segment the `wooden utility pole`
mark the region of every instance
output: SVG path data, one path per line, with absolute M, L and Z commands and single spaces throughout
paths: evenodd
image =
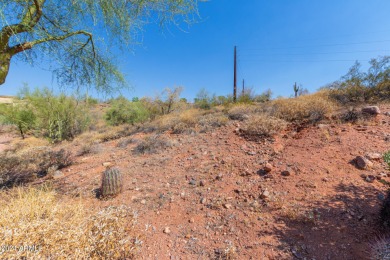
M 246 94 L 245 93 L 245 81 L 243 78 L 242 85 L 242 95 Z
M 236 102 L 237 98 L 237 48 L 235 45 L 234 50 L 234 83 L 233 98 L 233 102 Z

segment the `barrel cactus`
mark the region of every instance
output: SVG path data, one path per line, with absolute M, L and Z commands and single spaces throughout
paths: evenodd
M 106 169 L 103 173 L 102 178 L 101 195 L 105 198 L 109 197 L 113 197 L 117 195 L 122 191 L 123 183 L 122 175 L 118 168 L 111 168 L 110 169 Z

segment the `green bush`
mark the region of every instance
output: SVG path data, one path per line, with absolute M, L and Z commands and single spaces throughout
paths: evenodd
M 33 129 L 34 125 L 35 125 L 36 117 L 33 111 L 29 108 L 27 104 L 21 103 L 17 103 L 19 104 L 14 104 L 5 106 L 2 109 L 0 113 L 3 117 L 3 122 L 9 124 L 15 125 L 18 129 L 23 139 L 24 139 L 25 135 L 27 131 Z
M 119 97 L 111 102 L 111 106 L 106 113 L 105 118 L 107 122 L 111 125 L 132 124 L 145 121 L 149 119 L 150 115 L 148 109 L 144 106 L 142 102 L 131 102 L 123 97 Z
M 384 158 L 385 163 L 387 163 L 390 168 L 390 151 L 386 152 L 383 156 L 383 160 Z
M 47 137 L 54 142 L 71 139 L 88 128 L 90 121 L 88 106 L 84 102 L 80 102 L 75 97 L 62 94 L 57 96 L 50 90 L 46 88 L 41 90 L 37 89 L 31 93 L 25 89 L 22 95 L 24 102 L 28 103 L 36 116 L 36 128 L 41 132 L 43 136 Z

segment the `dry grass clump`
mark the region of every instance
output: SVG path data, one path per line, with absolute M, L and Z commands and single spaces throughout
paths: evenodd
M 148 154 L 157 153 L 160 151 L 173 146 L 173 142 L 160 135 L 156 134 L 144 138 L 135 148 L 133 151 L 136 154 Z
M 27 188 L 19 188 L 10 192 L 2 192 L 0 206 L 2 210 L 0 216 L 0 239 L 3 245 L 10 246 L 7 250 L 0 251 L 0 257 L 4 259 L 19 259 L 24 258 L 33 259 L 126 259 L 134 257 L 138 241 L 131 236 L 134 223 L 134 215 L 128 207 L 124 206 L 105 208 L 95 213 L 89 210 L 79 201 L 72 201 L 66 202 L 58 200 L 54 191 L 46 188 L 39 189 Z
M 38 147 L 49 146 L 49 141 L 46 139 L 41 138 L 37 138 L 33 136 L 29 137 L 24 138 L 26 139 L 16 139 L 12 142 L 12 146 L 14 150 L 20 152 L 31 149 L 35 147 Z
M 200 127 L 200 132 L 206 132 L 214 128 L 223 126 L 227 124 L 229 120 L 229 118 L 225 115 L 222 113 L 211 113 L 213 114 L 208 114 L 200 117 L 198 123 L 198 124 Z
M 98 154 L 103 151 L 103 147 L 102 144 L 101 144 L 96 141 L 92 142 L 88 142 L 82 145 L 80 150 L 79 150 L 77 154 L 78 156 L 82 156 L 88 154 Z
M 252 116 L 249 120 L 248 118 L 246 125 L 242 129 L 244 134 L 250 136 L 258 136 L 269 137 L 283 130 L 287 125 L 287 123 L 283 120 L 263 114 L 259 114 L 259 115 Z
M 234 120 L 238 120 L 243 121 L 249 118 L 249 115 L 257 112 L 258 108 L 256 106 L 248 104 L 239 104 L 234 106 L 228 111 L 228 115 L 230 119 Z
M 334 112 L 337 107 L 336 103 L 331 100 L 326 92 L 318 92 L 311 95 L 306 95 L 296 98 L 282 99 L 278 99 L 272 102 L 272 108 L 271 115 L 285 120 L 291 122 L 297 122 L 308 121 L 314 123 L 322 120 Z
M 39 177 L 45 176 L 49 170 L 55 170 L 63 168 L 72 164 L 73 159 L 71 153 L 62 149 L 58 151 L 55 151 L 47 147 L 38 147 L 17 154 L 13 153 L 4 153 L 0 158 L 0 187 L 9 187 L 32 181 Z

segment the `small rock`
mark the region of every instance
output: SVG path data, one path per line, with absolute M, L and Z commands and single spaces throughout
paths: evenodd
M 246 154 L 251 155 L 253 155 L 251 156 L 258 154 L 254 151 L 250 151 Z
M 365 169 L 369 169 L 373 167 L 373 163 L 368 159 L 362 156 L 357 156 L 355 159 L 356 166 L 360 169 L 367 170 Z
M 264 171 L 267 172 L 267 173 L 272 171 L 273 167 L 270 163 L 266 163 L 264 167 Z
M 380 180 L 387 177 L 388 176 L 387 173 L 380 173 L 377 175 L 377 179 Z
M 383 156 L 379 153 L 367 153 L 365 157 L 370 160 L 380 160 L 382 157 Z
M 216 180 L 222 180 L 223 176 L 224 175 L 220 173 L 220 175 L 219 173 L 216 177 Z
M 199 184 L 201 187 L 205 186 L 205 181 L 203 180 L 202 179 L 199 183 Z
M 54 175 L 52 175 L 54 179 L 58 179 L 64 177 L 64 175 L 61 171 L 57 170 L 52 174 Z
M 385 195 L 381 193 L 377 195 L 377 197 L 380 201 L 384 201 L 385 199 Z
M 146 204 L 146 200 L 144 198 L 143 201 L 142 199 L 140 203 L 144 205 Z
M 113 164 L 110 162 L 104 162 L 102 165 L 105 167 L 109 167 Z
M 167 234 L 171 233 L 170 228 L 169 227 L 165 227 L 163 231 L 163 233 Z
M 281 175 L 286 176 L 290 176 L 291 174 L 291 170 L 289 169 L 287 169 L 283 171 L 282 170 Z
M 233 206 L 232 205 L 228 203 L 224 203 L 226 204 L 223 204 L 224 208 L 229 209 Z
M 191 179 L 189 182 L 190 185 L 196 185 L 197 183 L 195 179 Z
M 194 223 L 195 222 L 194 218 L 191 218 L 189 221 L 189 223 Z
M 373 115 L 377 115 L 381 113 L 379 107 L 377 106 L 368 106 L 363 108 L 362 107 L 362 112 L 365 113 Z
M 385 112 L 384 115 L 389 116 L 390 116 L 390 112 Z
M 206 198 L 201 198 L 200 202 L 201 204 L 205 204 L 207 202 Z
M 269 191 L 266 189 L 265 189 L 260 196 L 261 199 L 269 199 L 270 195 Z
M 373 183 L 375 180 L 376 179 L 375 176 L 371 175 L 368 175 L 365 179 L 366 182 Z
M 328 125 L 324 124 L 318 124 L 317 128 L 318 127 L 320 129 L 322 129 L 328 127 Z

